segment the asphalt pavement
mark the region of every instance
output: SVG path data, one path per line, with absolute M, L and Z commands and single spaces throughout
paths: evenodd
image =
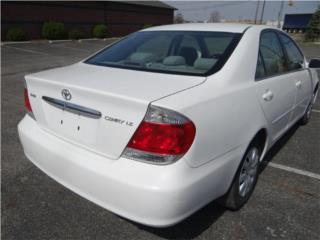
M 44 42 L 12 44 L 1 46 L 1 77 L 2 81 L 1 128 L 2 149 L 1 154 L 1 211 L 1 235 L 2 239 L 162 239 L 319 239 L 320 233 L 320 102 L 319 95 L 312 114 L 312 118 L 309 124 L 305 126 L 295 126 L 275 145 L 266 158 L 269 163 L 262 171 L 254 193 L 249 202 L 239 211 L 234 212 L 225 210 L 214 202 L 205 207 L 181 223 L 173 227 L 161 229 L 142 226 L 117 216 L 110 212 L 82 198 L 51 179 L 37 168 L 25 157 L 17 135 L 17 124 L 23 117 L 25 113 L 23 101 L 24 75 L 42 70 L 74 63 L 86 57 L 110 43 L 111 41 L 97 40 L 93 41 L 48 43 Z M 301 46 L 308 58 L 320 56 L 320 45 Z

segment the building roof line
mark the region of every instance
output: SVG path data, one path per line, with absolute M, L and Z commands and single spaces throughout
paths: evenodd
M 161 1 L 157 1 L 154 0 L 150 1 L 114 1 L 116 2 L 129 4 L 138 5 L 153 7 L 160 8 L 170 9 L 174 10 L 178 10 L 178 9 L 168 4 Z

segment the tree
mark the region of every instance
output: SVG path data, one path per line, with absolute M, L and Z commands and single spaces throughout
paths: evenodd
M 221 16 L 219 11 L 213 11 L 210 15 L 208 22 L 214 23 L 215 22 L 220 22 L 221 20 Z
M 182 14 L 181 13 L 177 13 L 179 14 L 175 15 L 174 19 L 174 23 L 184 23 L 184 18 Z
M 316 12 L 313 15 L 306 30 L 305 36 L 305 40 L 308 41 L 315 41 L 320 38 L 320 6 L 318 6 L 318 8 Z

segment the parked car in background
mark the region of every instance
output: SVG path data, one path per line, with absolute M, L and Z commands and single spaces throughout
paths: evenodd
M 229 209 L 236 210 L 242 207 L 249 199 L 257 182 L 259 166 L 268 149 L 292 126 L 298 122 L 306 124 L 310 118 L 312 106 L 316 98 L 319 81 L 314 69 L 320 66 L 319 60 L 313 59 L 308 63 L 296 43 L 284 32 L 269 27 L 234 24 L 180 24 L 154 27 L 134 33 L 109 46 L 92 56 L 74 65 L 44 71 L 26 76 L 25 103 L 27 113 L 18 126 L 19 135 L 26 156 L 37 166 L 55 180 L 87 199 L 121 216 L 146 225 L 160 227 L 169 226 L 183 220 L 202 207 L 215 199 Z

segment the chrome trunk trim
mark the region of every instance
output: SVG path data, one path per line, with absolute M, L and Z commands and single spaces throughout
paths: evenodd
M 64 101 L 57 99 L 45 96 L 43 96 L 42 99 L 48 103 L 56 107 L 66 111 L 92 118 L 97 119 L 101 118 L 102 114 L 99 111 L 89 108 L 75 104 Z

